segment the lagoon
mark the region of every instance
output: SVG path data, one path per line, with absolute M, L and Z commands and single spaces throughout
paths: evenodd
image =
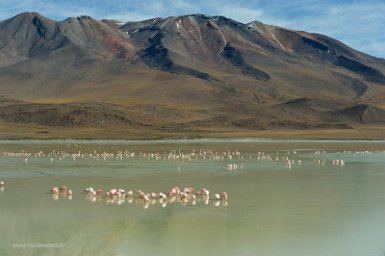
M 234 140 L 204 140 L 126 141 L 0 141 L 0 179 L 7 183 L 0 193 L 0 255 L 222 255 L 358 255 L 385 255 L 385 141 L 338 141 L 240 139 Z M 131 201 L 110 202 L 104 198 L 92 201 L 82 190 L 91 186 L 106 191 L 112 188 L 118 188 L 156 192 L 166 192 L 175 186 L 210 189 L 211 194 L 227 191 L 229 197 L 226 203 L 216 200 L 211 196 L 209 201 L 160 203 L 156 200 L 150 204 L 144 204 L 135 198 Z M 69 186 L 74 191 L 71 199 L 62 195 L 55 199 L 49 192 L 51 186 Z

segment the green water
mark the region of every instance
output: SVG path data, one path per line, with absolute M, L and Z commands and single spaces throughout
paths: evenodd
M 5 141 L 0 143 L 0 180 L 7 182 L 0 194 L 0 255 L 272 255 L 355 255 L 360 256 L 385 255 L 385 141 L 298 141 L 253 140 L 240 140 L 142 141 Z M 145 205 L 134 198 L 131 202 L 107 203 L 105 197 L 93 202 L 83 193 L 83 189 L 90 186 L 107 190 L 112 188 L 139 189 L 148 192 L 166 192 L 174 186 L 200 188 L 207 187 L 211 194 L 227 191 L 229 197 L 227 203 L 211 199 L 208 203 L 198 200 L 196 204 L 175 202 L 163 206 L 159 203 Z M 48 192 L 51 187 L 65 185 L 73 190 L 72 200 L 60 195 L 57 201 Z M 104 152 L 115 153 L 113 158 L 94 157 Z M 118 151 L 136 155 L 115 159 Z M 333 160 L 344 160 L 345 165 L 333 164 Z M 178 155 L 190 156 L 184 159 L 169 159 Z M 292 163 L 290 168 L 284 160 L 287 156 Z M 47 155 L 54 150 L 61 153 L 57 155 Z M 71 154 L 84 155 L 74 159 Z M 55 248 L 47 248 L 51 242 Z M 20 153 L 15 156 L 8 153 Z M 238 166 L 232 169 L 228 165 Z

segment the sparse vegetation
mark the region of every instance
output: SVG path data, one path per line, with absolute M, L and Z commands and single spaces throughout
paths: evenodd
M 314 138 L 383 138 L 382 128 L 385 124 L 385 104 L 384 61 L 356 51 L 337 41 L 321 35 L 290 30 L 257 22 L 243 24 L 224 17 L 213 17 L 202 15 L 190 15 L 122 24 L 106 20 L 99 21 L 87 16 L 57 21 L 50 20 L 36 13 L 23 13 L 0 23 L 0 79 L 0 106 L 1 138 L 147 138 L 244 137 L 252 136 L 283 137 L 295 137 L 299 134 Z M 378 133 L 370 132 L 373 126 Z

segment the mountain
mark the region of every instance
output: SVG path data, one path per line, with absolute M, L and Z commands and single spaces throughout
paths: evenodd
M 338 41 L 326 36 L 269 25 L 256 21 L 244 24 L 222 16 L 210 16 L 198 14 L 123 23 L 113 20 L 96 20 L 88 16 L 74 17 L 59 21 L 48 19 L 37 13 L 22 13 L 0 23 L 0 127 L 26 127 L 44 137 L 56 130 L 62 129 L 67 136 L 77 136 L 85 131 L 97 130 L 98 134 L 115 132 L 116 137 L 129 137 L 134 134 L 145 136 L 149 134 L 191 134 L 197 136 L 215 131 L 230 132 L 281 129 L 349 129 L 385 125 L 385 60 L 359 52 Z

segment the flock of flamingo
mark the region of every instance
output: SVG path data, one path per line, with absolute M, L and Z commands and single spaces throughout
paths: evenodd
M 210 150 L 196 150 L 194 149 L 187 153 L 180 150 L 172 150 L 168 152 L 158 153 L 160 152 L 134 152 L 127 150 L 123 150 L 115 152 L 108 152 L 104 151 L 100 153 L 96 151 L 90 152 L 85 152 L 79 151 L 70 153 L 62 150 L 53 150 L 47 153 L 40 151 L 36 153 L 27 152 L 23 151 L 19 152 L 3 152 L 3 157 L 15 157 L 23 159 L 25 163 L 29 163 L 29 159 L 40 158 L 46 158 L 52 163 L 59 161 L 59 162 L 67 160 L 85 160 L 106 161 L 119 160 L 119 161 L 132 159 L 134 158 L 139 159 L 163 161 L 185 161 L 206 160 L 227 161 L 227 170 L 232 171 L 243 170 L 243 163 L 237 163 L 237 161 L 249 160 L 268 161 L 272 161 L 281 162 L 285 168 L 291 168 L 295 165 L 302 165 L 302 160 L 296 159 L 295 155 L 298 154 L 296 150 L 277 151 L 276 153 L 259 151 L 253 154 L 243 155 L 239 150 L 231 151 L 229 150 L 221 152 Z M 362 154 L 377 153 L 385 153 L 384 151 L 345 151 L 341 152 L 335 152 L 335 154 L 348 153 Z M 334 166 L 344 166 L 346 162 L 342 159 L 334 159 L 329 163 Z M 326 165 L 326 160 L 322 159 L 313 159 L 317 164 Z M 326 154 L 326 151 L 314 151 L 308 150 L 308 152 L 317 155 Z M 180 166 L 178 166 L 178 170 L 180 170 Z
M 197 150 L 193 149 L 189 152 L 185 152 L 181 150 L 171 150 L 167 152 L 135 152 L 127 150 L 122 150 L 115 152 L 110 152 L 104 151 L 100 153 L 96 151 L 90 152 L 83 152 L 79 150 L 70 153 L 63 150 L 53 150 L 46 153 L 41 150 L 35 153 L 23 151 L 19 152 L 2 152 L 3 157 L 21 159 L 27 164 L 33 164 L 33 159 L 38 158 L 46 159 L 53 164 L 57 162 L 72 160 L 78 160 L 111 161 L 115 160 L 118 161 L 134 159 L 141 159 L 151 161 L 175 161 L 179 162 L 212 160 L 226 163 L 223 168 L 230 172 L 234 172 L 239 170 L 243 170 L 244 164 L 248 161 L 270 161 L 281 162 L 285 168 L 291 168 L 296 165 L 301 165 L 303 160 L 297 158 L 297 150 L 290 150 L 271 152 L 265 152 L 261 151 L 253 153 L 243 154 L 238 150 L 232 151 L 228 150 L 220 152 L 204 149 Z M 188 188 L 181 190 L 176 186 L 167 193 L 146 193 L 140 190 L 132 191 L 133 190 L 126 191 L 122 189 L 112 189 L 106 192 L 101 189 L 94 189 L 90 187 L 85 189 L 86 198 L 93 202 L 104 200 L 108 203 L 121 204 L 124 202 L 132 203 L 134 200 L 147 206 L 151 204 L 159 203 L 163 206 L 175 202 L 179 202 L 185 205 L 188 203 L 195 204 L 202 201 L 206 204 L 212 199 L 217 204 L 227 205 L 227 193 L 223 192 L 210 198 L 208 190 L 204 188 L 198 191 Z M 60 187 L 53 187 L 50 191 L 54 199 L 58 200 L 60 196 L 68 199 L 72 199 L 73 191 L 64 185 Z M 316 164 L 323 166 L 329 163 L 333 166 L 344 167 L 346 163 L 344 159 L 339 159 L 327 160 L 323 157 L 317 157 L 313 159 Z M 350 154 L 385 154 L 385 150 L 381 151 L 350 151 L 328 152 L 335 155 Z M 304 160 L 308 161 L 311 154 L 318 155 L 326 154 L 326 151 L 314 150 L 301 151 L 310 155 Z M 0 180 L 0 192 L 5 190 L 5 182 Z M 179 172 L 182 166 L 177 166 Z M 80 149 L 82 145 L 75 145 Z
M 130 204 L 134 202 L 143 205 L 144 209 L 152 205 L 159 203 L 163 208 L 172 203 L 178 202 L 185 206 L 189 203 L 195 206 L 198 202 L 202 201 L 205 205 L 209 205 L 209 200 L 214 200 L 214 205 L 217 206 L 221 205 L 223 206 L 227 206 L 227 202 L 228 196 L 227 192 L 218 193 L 214 194 L 214 197 L 210 197 L 210 192 L 208 189 L 204 188 L 198 191 L 194 191 L 194 188 L 190 187 L 182 189 L 176 186 L 175 186 L 166 193 L 161 192 L 157 193 L 153 192 L 147 193 L 140 190 L 135 191 L 131 190 L 118 189 L 114 188 L 104 192 L 103 189 L 99 188 L 95 190 L 93 187 L 86 187 L 83 191 L 89 201 L 94 202 L 106 200 L 104 201 L 108 204 L 122 205 L 126 201 Z M 53 186 L 49 192 L 51 193 L 54 200 L 58 200 L 60 196 L 67 199 L 72 200 L 73 191 L 66 186 L 59 186 L 61 187 Z

